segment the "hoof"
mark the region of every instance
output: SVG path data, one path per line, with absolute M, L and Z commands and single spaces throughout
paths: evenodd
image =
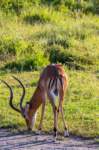
M 64 137 L 69 137 L 69 132 L 68 131 L 64 131 Z
M 42 126 L 40 124 L 38 127 L 39 132 L 40 131 L 42 130 Z
M 43 132 L 40 130 L 39 130 L 34 132 L 38 135 L 39 135 Z
M 54 132 L 54 136 L 53 134 L 54 137 L 55 142 L 57 138 L 57 132 Z
M 43 129 L 40 127 L 37 129 L 40 131 Z
M 28 131 L 32 131 L 32 129 L 30 128 L 28 128 Z

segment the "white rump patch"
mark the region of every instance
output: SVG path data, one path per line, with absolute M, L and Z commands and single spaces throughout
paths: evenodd
M 57 83 L 55 79 L 55 82 L 53 83 L 54 79 L 51 80 L 50 78 L 47 80 L 47 86 L 48 88 L 47 88 L 48 89 L 48 92 L 51 96 L 53 100 L 55 105 L 58 105 L 59 104 L 59 101 L 58 101 L 59 100 L 59 91 L 61 87 L 61 83 L 60 80 L 57 78 Z M 55 94 L 55 90 L 57 90 L 58 95 L 57 94 Z M 63 83 L 63 80 L 62 80 L 62 83 Z M 49 88 L 48 86 L 50 86 Z M 49 84 L 50 84 L 50 85 Z

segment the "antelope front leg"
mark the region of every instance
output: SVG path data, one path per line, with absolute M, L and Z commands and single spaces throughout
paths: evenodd
M 41 130 L 42 130 L 42 125 L 44 116 L 45 108 L 45 100 L 42 104 L 41 116 L 40 123 L 38 129 Z

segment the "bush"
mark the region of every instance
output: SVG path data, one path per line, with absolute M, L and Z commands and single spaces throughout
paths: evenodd
M 25 4 L 26 0 L 25 1 L 24 3 L 24 0 L 19 0 L 21 1 L 15 0 L 1 0 L 0 3 L 1 10 L 2 8 L 5 12 L 9 13 L 10 12 L 15 12 L 16 14 L 20 14 L 21 11 Z
M 71 44 L 68 33 L 65 33 L 67 32 L 59 28 L 54 29 L 52 28 L 49 26 L 51 29 L 45 29 L 40 31 L 42 32 L 37 32 L 34 36 L 33 38 L 37 39 L 35 40 L 45 41 L 45 43 L 47 46 L 47 47 L 55 44 L 58 45 L 59 45 L 65 48 L 69 48 L 71 45 Z
M 7 36 L 3 36 L 0 41 L 0 56 L 4 55 L 7 56 L 7 55 L 10 56 L 8 55 L 13 56 L 19 57 L 18 56 L 25 52 L 28 46 L 28 42 L 25 41 L 21 39 L 14 39 L 13 37 L 9 36 L 5 35 Z
M 28 15 L 24 17 L 24 21 L 27 23 L 33 24 L 38 23 L 45 23 L 50 21 L 50 18 L 47 16 L 42 15 L 44 14 L 34 14 L 32 15 Z
M 2 70 L 7 69 L 5 70 L 18 71 L 26 71 L 37 70 L 41 67 L 48 63 L 47 59 L 43 57 L 45 56 L 41 55 L 43 54 L 39 52 L 37 55 L 32 56 L 28 56 L 24 58 L 19 60 L 13 61 L 12 62 L 5 65 L 2 69 Z
M 55 45 L 49 48 L 51 49 L 47 50 L 49 51 L 49 59 L 51 63 L 56 63 L 61 62 L 61 63 L 66 65 L 70 68 L 73 68 L 78 70 L 82 70 L 86 69 L 86 65 L 93 65 L 93 59 L 95 58 L 90 58 L 89 56 L 89 58 L 86 56 L 79 56 L 79 53 L 78 56 L 76 52 L 76 54 L 69 50 L 63 49 L 62 47 Z
M 0 49 L 0 57 L 2 57 L 3 55 L 4 59 L 3 61 L 6 61 L 6 58 L 7 60 L 6 64 L 7 63 L 2 69 L 16 70 L 19 71 L 26 70 L 37 69 L 42 66 L 46 65 L 48 63 L 48 59 L 46 58 L 44 58 L 44 50 L 42 46 L 37 42 L 31 41 L 27 41 L 20 39 L 12 39 L 14 38 L 7 36 L 9 37 L 6 37 L 2 38 L 0 42 L 1 42 Z M 12 61 L 11 63 L 11 56 L 14 57 L 15 61 Z M 7 58 L 7 55 L 9 57 Z M 5 58 L 4 56 L 6 56 Z
M 1 38 L 0 41 L 0 55 L 5 54 L 6 55 L 10 53 L 10 54 L 15 55 L 16 54 L 15 43 L 15 41 L 11 38 L 13 37 L 7 36 L 8 37 L 5 36 Z
M 46 4 L 54 7 L 55 9 L 60 10 L 61 10 L 61 6 L 64 10 L 63 12 L 65 12 L 65 8 L 66 10 L 67 8 L 73 11 L 78 10 L 78 9 L 84 12 L 90 12 L 97 13 L 98 15 L 99 11 L 99 1 L 97 0 L 87 0 L 89 1 L 83 0 L 83 1 L 79 3 L 75 0 L 76 1 L 72 0 L 52 0 L 54 1 L 48 0 L 1 0 L 0 3 L 0 8 L 4 10 L 4 11 L 8 13 L 9 12 L 14 12 L 19 15 L 22 9 L 24 8 L 28 8 L 33 5 L 46 5 Z

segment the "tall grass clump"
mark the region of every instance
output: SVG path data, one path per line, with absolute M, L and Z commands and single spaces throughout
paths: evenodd
M 12 60 L 14 65 L 10 65 L 9 69 L 14 68 L 11 66 L 24 66 L 29 69 L 32 68 L 38 68 L 49 62 L 52 63 L 57 63 L 59 62 L 67 66 L 72 69 L 83 70 L 87 69 L 89 70 L 98 68 L 98 48 L 99 50 L 98 41 L 99 43 L 98 32 L 99 29 L 97 15 L 93 16 L 92 14 L 88 14 L 88 16 L 84 13 L 80 13 L 77 11 L 73 12 L 71 6 L 77 5 L 75 1 L 70 1 L 58 2 L 60 1 L 54 2 L 56 1 L 51 2 L 46 1 L 46 4 L 50 2 L 50 6 L 46 6 L 44 1 L 33 2 L 30 0 L 28 4 L 27 1 L 26 0 L 24 5 L 27 3 L 28 7 L 22 7 L 19 15 L 15 14 L 12 17 L 11 12 L 7 14 L 2 9 L 1 12 L 3 12 L 0 16 L 1 21 L 0 32 L 0 57 L 2 61 L 2 65 L 4 63 L 5 68 L 7 69 Z M 67 4 L 69 10 L 68 12 L 59 10 L 54 7 L 59 5 L 58 3 L 67 8 Z M 16 68 L 21 68 L 25 69 L 25 67 L 13 67 Z M 10 4 L 14 0 L 9 0 Z M 19 1 L 23 6 L 23 1 Z M 28 68 L 25 63 L 29 64 Z M 82 2 L 88 4 L 87 1 Z M 33 57 L 33 63 L 31 60 Z M 3 4 L 2 7 L 3 9 Z M 30 63 L 29 61 L 30 58 Z M 35 64 L 34 62 L 35 59 Z M 20 70 L 22 69 L 17 69 Z
M 26 71 L 32 70 L 36 70 L 48 63 L 47 57 L 46 59 L 44 56 L 44 51 L 43 51 L 41 46 L 40 48 L 40 44 L 39 46 L 37 43 L 35 47 L 34 43 L 27 43 L 26 45 L 26 41 L 25 41 L 19 40 L 21 41 L 16 41 L 15 46 L 14 44 L 15 52 L 14 60 L 12 61 L 8 60 L 10 61 L 2 68 L 3 70 L 6 69 L 14 71 L 21 71 L 28 70 Z
M 93 13 L 97 13 L 98 15 L 99 11 L 99 4 L 98 0 L 84 0 L 80 2 L 79 2 L 76 0 L 55 0 L 51 1 L 47 0 L 20 0 L 21 1 L 13 0 L 1 0 L 0 7 L 1 9 L 7 13 L 11 12 L 12 13 L 16 13 L 17 15 L 21 15 L 19 14 L 23 11 L 21 10 L 28 8 L 32 6 L 36 6 L 43 5 L 41 6 L 47 5 L 49 6 L 50 4 L 50 7 L 54 7 L 57 10 L 59 10 L 63 12 L 67 12 L 68 10 L 72 10 L 73 12 L 76 11 L 80 11 L 86 13 L 92 12 Z
M 23 16 L 23 18 L 26 23 L 32 24 L 39 23 L 41 24 L 44 23 L 42 24 L 47 23 L 51 21 L 51 16 L 49 14 L 49 9 L 48 9 L 44 7 L 43 8 L 41 7 L 42 8 L 38 7 L 39 11 L 37 11 L 37 7 L 36 9 L 35 6 L 33 10 L 29 9 L 28 13 L 24 14 L 26 13 L 22 14 Z

